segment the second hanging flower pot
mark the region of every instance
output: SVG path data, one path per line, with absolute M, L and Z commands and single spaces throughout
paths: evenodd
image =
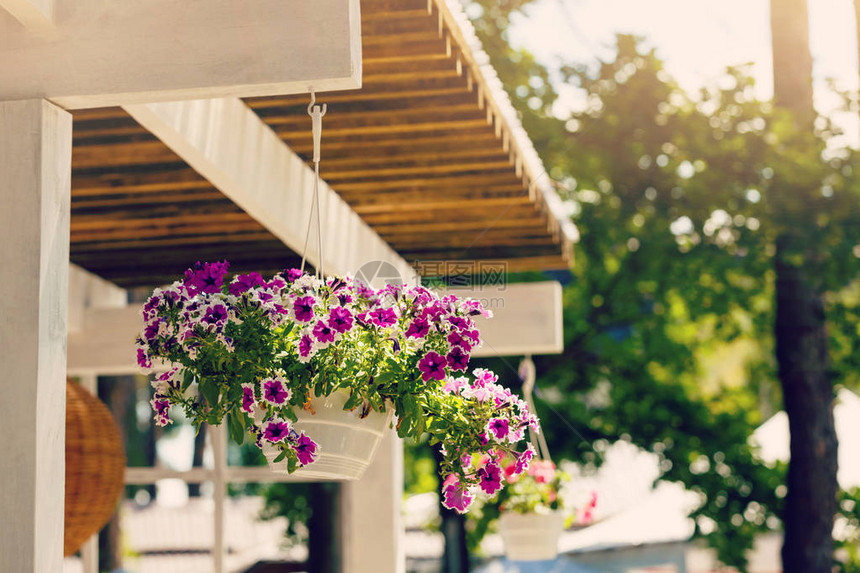
M 311 398 L 310 408 L 296 411 L 298 419 L 293 426 L 298 430 L 313 436 L 318 448 L 314 463 L 299 468 L 292 474 L 299 480 L 359 480 L 371 462 L 382 439 L 389 429 L 393 413 L 390 407 L 383 413 L 372 410 L 362 412 L 361 407 L 351 411 L 343 410 L 349 395 L 348 391 L 340 390 L 328 396 Z M 287 461 L 274 462 L 281 450 L 264 441 L 263 452 L 271 469 L 277 473 L 289 473 Z
M 498 524 L 499 530 L 504 542 L 506 555 L 512 561 L 533 561 L 554 559 L 558 553 L 558 542 L 564 527 L 565 517 L 562 512 L 554 511 L 549 513 L 541 513 L 533 512 L 529 513 L 505 512 L 500 515 Z

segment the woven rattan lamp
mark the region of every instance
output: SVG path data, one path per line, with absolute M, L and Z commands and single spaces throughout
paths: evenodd
M 100 530 L 113 514 L 122 492 L 126 459 L 119 431 L 109 411 L 102 402 L 73 381 L 68 379 L 67 388 L 65 458 L 66 462 L 64 555 L 68 556 L 75 553 L 90 536 Z

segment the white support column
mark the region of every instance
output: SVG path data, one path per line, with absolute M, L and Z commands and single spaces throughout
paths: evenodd
M 2 479 L 0 495 L 0 571 L 53 573 L 62 569 L 64 525 L 64 448 L 66 337 L 68 286 L 70 194 L 72 120 L 68 113 L 43 100 L 0 102 L 0 192 L 3 208 L 0 212 L 0 266 L 4 282 L 0 306 L 0 385 L 4 406 L 0 421 L 0 475 Z
M 227 491 L 226 475 L 227 465 L 227 436 L 226 423 L 215 426 L 208 426 L 208 433 L 211 439 L 214 460 L 213 495 L 213 522 L 214 532 L 213 555 L 213 573 L 225 573 L 225 559 L 226 551 L 224 519 L 225 506 Z
M 390 432 L 381 443 L 372 463 L 361 480 L 343 483 L 342 498 L 342 521 L 344 545 L 343 552 L 343 573 L 402 573 L 405 569 L 404 527 L 402 519 L 403 475 L 403 443 L 394 433 Z

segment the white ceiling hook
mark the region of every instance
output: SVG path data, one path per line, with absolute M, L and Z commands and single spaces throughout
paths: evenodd
M 322 117 L 327 113 L 327 104 L 320 106 L 316 105 L 315 91 L 311 87 L 311 101 L 308 106 L 308 113 L 312 119 L 312 130 L 314 149 L 312 162 L 319 163 L 320 159 L 320 147 L 322 123 Z

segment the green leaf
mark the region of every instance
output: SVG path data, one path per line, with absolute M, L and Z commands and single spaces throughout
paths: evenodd
M 234 412 L 227 416 L 228 420 L 228 425 L 231 439 L 237 444 L 241 446 L 243 444 L 245 436 L 245 417 L 243 413 L 238 413 L 234 411 Z
M 287 452 L 286 450 L 282 450 L 278 456 L 273 460 L 273 463 L 278 463 L 284 460 L 287 456 Z
M 218 403 L 219 396 L 220 392 L 216 381 L 212 379 L 201 379 L 199 385 L 200 390 L 208 405 L 214 408 Z

